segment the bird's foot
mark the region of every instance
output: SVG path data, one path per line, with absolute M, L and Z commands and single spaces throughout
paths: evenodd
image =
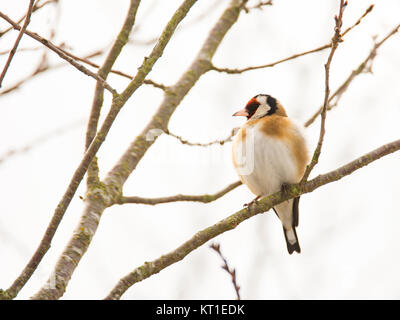
M 288 194 L 290 190 L 290 185 L 292 184 L 287 183 L 283 183 L 281 186 L 281 191 L 284 195 Z
M 243 207 L 247 207 L 249 209 L 253 204 L 257 204 L 257 200 L 262 196 L 258 195 L 260 196 L 255 197 L 251 202 L 247 203 L 244 204 Z

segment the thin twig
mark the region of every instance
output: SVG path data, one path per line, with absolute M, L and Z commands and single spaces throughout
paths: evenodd
M 30 21 L 31 16 L 33 7 L 35 0 L 30 0 L 30 1 L 23 26 L 21 28 L 14 45 L 10 52 L 7 60 L 2 72 L 0 76 L 0 89 L 2 85 L 2 82 L 14 56 L 17 50 L 17 48 L 22 37 Z
M 123 294 L 133 285 L 138 282 L 142 281 L 161 271 L 171 265 L 183 259 L 190 253 L 210 240 L 225 232 L 235 229 L 240 224 L 246 220 L 256 215 L 267 211 L 284 201 L 297 197 L 303 194 L 312 192 L 322 186 L 339 180 L 352 173 L 385 156 L 400 150 L 400 140 L 397 140 L 384 145 L 368 153 L 337 169 L 322 175 L 320 175 L 304 184 L 292 185 L 284 192 L 278 192 L 260 199 L 250 210 L 246 208 L 239 211 L 213 225 L 206 228 L 198 232 L 180 246 L 168 253 L 150 262 L 146 262 L 122 278 L 118 282 L 105 299 L 113 300 L 120 299 Z
M 259 1 L 259 3 L 253 6 L 244 6 L 244 8 L 243 8 L 246 13 L 248 13 L 253 9 L 257 9 L 262 10 L 264 6 L 269 6 L 273 5 L 273 1 L 271 0 L 267 1 Z
M 56 3 L 59 1 L 57 0 L 49 0 L 42 3 L 39 2 L 35 3 L 33 7 L 32 12 L 33 13 L 47 5 L 51 3 Z M 5 34 L 12 30 L 13 28 L 14 27 L 10 27 L 3 31 L 0 31 L 0 38 Z M 19 24 L 25 19 L 27 15 L 26 14 L 20 18 L 17 22 L 17 24 Z
M 240 287 L 237 283 L 236 276 L 236 272 L 235 268 L 232 269 L 230 268 L 226 259 L 223 255 L 220 249 L 220 244 L 218 243 L 214 243 L 210 245 L 210 248 L 217 252 L 223 262 L 222 269 L 223 269 L 230 275 L 232 283 L 234 287 L 236 294 L 237 300 L 241 300 L 240 293 Z
M 194 146 L 207 147 L 216 144 L 223 145 L 226 143 L 230 142 L 235 135 L 237 130 L 237 128 L 234 128 L 231 132 L 231 133 L 227 138 L 220 140 L 215 140 L 210 142 L 204 143 L 191 142 L 182 138 L 182 137 L 176 135 L 172 133 L 168 130 L 167 129 L 164 133 L 175 138 L 183 144 L 186 145 L 190 146 Z
M 341 30 L 343 14 L 344 10 L 347 5 L 347 1 L 340 0 L 339 12 L 338 16 L 335 16 L 335 22 L 334 35 L 332 41 L 331 50 L 325 65 L 325 94 L 324 99 L 323 108 L 321 112 L 321 122 L 319 138 L 318 142 L 313 155 L 312 159 L 310 163 L 307 167 L 303 176 L 300 183 L 305 183 L 307 180 L 312 170 L 318 162 L 322 147 L 325 133 L 325 125 L 327 109 L 329 101 L 330 92 L 329 79 L 331 62 L 341 39 Z
M 59 47 L 55 45 L 50 41 L 42 37 L 35 33 L 31 32 L 27 30 L 24 30 L 24 33 L 42 44 L 57 54 L 61 58 L 69 63 L 77 69 L 88 76 L 93 78 L 102 83 L 105 89 L 106 89 L 114 96 L 118 95 L 115 89 L 112 88 L 105 80 L 82 65 L 77 62 L 69 56 L 65 54 L 64 50 Z M 14 27 L 14 29 L 21 30 L 21 27 L 17 23 L 12 20 L 6 15 L 0 11 L 0 17 L 4 19 Z
M 330 47 L 331 45 L 332 44 L 327 44 L 317 48 L 307 51 L 289 56 L 289 57 L 278 60 L 274 62 L 262 65 L 256 66 L 252 66 L 240 69 L 223 68 L 219 68 L 213 65 L 210 68 L 215 71 L 230 74 L 238 74 L 243 73 L 249 71 L 266 68 L 273 67 L 276 65 L 289 61 L 302 56 L 321 51 Z
M 222 190 L 214 194 L 194 195 L 184 195 L 180 194 L 172 196 L 155 198 L 146 198 L 135 196 L 122 196 L 118 204 L 136 204 L 155 205 L 165 203 L 175 202 L 182 201 L 189 201 L 207 203 L 217 200 L 242 184 L 240 180 L 229 185 Z
M 57 137 L 81 126 L 85 123 L 85 118 L 68 124 L 54 130 L 48 132 L 38 137 L 27 143 L 22 147 L 10 149 L 1 156 L 0 157 L 0 164 L 5 161 L 14 156 L 25 153 L 31 150 L 31 149 L 40 145 L 55 137 Z
M 387 40 L 391 37 L 396 33 L 397 33 L 400 28 L 400 24 L 393 29 L 380 41 L 374 44 L 373 48 L 365 59 L 361 63 L 357 68 L 353 70 L 349 76 L 346 79 L 330 97 L 329 97 L 327 110 L 330 110 L 336 106 L 340 97 L 347 89 L 352 81 L 359 75 L 363 73 L 371 67 L 371 64 L 377 53 L 378 48 Z M 304 124 L 305 128 L 311 125 L 321 113 L 323 107 L 321 106 Z M 332 105 L 331 103 L 334 98 L 336 98 L 335 102 Z
M 85 63 L 91 66 L 96 68 L 100 68 L 100 65 L 97 64 L 87 58 L 82 58 L 75 55 L 65 50 L 63 50 L 65 54 L 70 56 L 75 59 Z M 168 87 L 162 84 L 157 83 L 154 81 L 149 79 L 145 79 L 143 83 L 149 85 L 151 85 L 162 90 L 167 90 Z M 109 72 L 114 74 L 119 75 L 128 79 L 131 80 L 135 77 L 131 75 L 126 73 L 119 70 L 111 69 Z
M 17 50 L 18 52 L 29 51 L 37 51 L 42 49 L 41 45 L 40 47 L 34 47 L 18 48 Z M 1 55 L 5 55 L 10 53 L 12 49 L 8 49 L 8 50 L 1 51 L 0 54 Z
M 45 71 L 49 68 L 47 61 L 47 56 L 46 51 L 44 54 L 43 52 L 41 59 L 38 64 L 37 66 L 32 73 L 8 87 L 0 91 L 0 96 L 7 94 L 19 88 L 21 85 L 35 77 L 37 75 Z
M 95 68 L 100 68 L 100 65 L 90 60 L 86 57 L 82 58 L 75 55 L 65 50 L 63 50 L 64 53 L 69 56 L 75 59 L 85 63 Z M 143 83 L 149 85 L 151 85 L 155 87 L 164 90 L 168 89 L 167 88 L 167 86 L 157 83 L 149 79 L 145 79 Z M 118 75 L 119 75 L 128 79 L 131 80 L 135 77 L 131 75 L 126 73 L 119 70 L 112 69 L 108 72 Z
M 64 53 L 69 56 L 76 60 L 78 60 L 87 64 L 95 68 L 100 68 L 100 65 L 92 61 L 87 58 L 82 58 L 75 55 L 65 50 L 63 50 Z M 168 87 L 162 84 L 157 83 L 154 81 L 149 79 L 145 79 L 143 83 L 149 85 L 151 85 L 164 91 L 168 89 Z M 131 75 L 126 73 L 119 70 L 112 69 L 108 72 L 115 74 L 116 74 L 131 80 L 135 77 Z
M 296 54 L 290 56 L 283 59 L 278 60 L 274 62 L 257 66 L 252 66 L 240 69 L 234 68 L 219 68 L 213 65 L 211 66 L 211 70 L 212 70 L 229 74 L 240 74 L 249 71 L 267 68 L 273 67 L 277 65 L 297 58 L 303 56 L 321 51 L 326 49 L 331 48 L 332 42 L 324 45 L 317 48 Z M 363 14 L 353 25 L 348 28 L 342 33 L 342 37 L 352 30 L 355 26 L 359 25 L 363 18 L 369 14 L 373 9 L 375 5 L 370 5 Z
M 341 36 L 342 38 L 355 27 L 361 23 L 362 19 L 372 11 L 374 7 L 374 4 L 373 4 L 369 6 L 363 14 L 353 25 L 349 27 L 343 32 Z
M 7 94 L 17 89 L 26 82 L 27 82 L 35 77 L 40 74 L 46 71 L 51 70 L 62 67 L 66 65 L 65 63 L 61 63 L 53 65 L 49 65 L 47 59 L 47 52 L 46 50 L 43 54 L 41 59 L 38 65 L 32 73 L 25 77 L 21 79 L 12 85 L 0 91 L 0 96 L 3 95 Z M 96 56 L 102 54 L 102 51 L 96 51 L 86 56 L 87 58 L 91 58 Z
M 143 83 L 147 85 L 150 85 L 154 87 L 165 91 L 168 90 L 168 86 L 167 86 L 163 84 L 158 83 L 150 79 L 145 79 Z M 112 72 L 115 73 L 117 72 Z

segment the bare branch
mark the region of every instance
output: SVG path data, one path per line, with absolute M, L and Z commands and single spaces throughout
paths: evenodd
M 70 52 L 69 52 L 62 48 L 60 48 L 65 54 L 75 60 L 83 62 L 95 68 L 100 68 L 100 65 L 90 60 L 91 56 L 83 57 L 84 58 L 75 55 Z M 143 83 L 149 85 L 151 85 L 155 87 L 163 90 L 167 90 L 168 87 L 164 85 L 160 84 L 148 79 L 145 79 Z M 116 74 L 131 80 L 135 77 L 131 75 L 121 71 L 113 69 L 112 69 L 108 72 L 111 73 Z M 98 50 L 99 54 L 102 54 L 103 52 L 102 50 Z
M 240 295 L 240 287 L 237 283 L 236 278 L 236 271 L 233 267 L 233 269 L 230 269 L 228 263 L 226 259 L 222 254 L 221 249 L 220 251 L 220 246 L 218 243 L 214 243 L 210 245 L 210 248 L 217 252 L 221 259 L 222 259 L 223 263 L 222 269 L 224 269 L 231 277 L 232 283 L 236 292 L 237 300 L 241 300 Z
M 107 206 L 117 202 L 121 195 L 122 186 L 144 154 L 154 142 L 146 140 L 147 129 L 144 134 L 138 137 L 140 150 L 136 149 L 137 139 L 131 146 L 135 150 L 128 150 L 117 164 L 108 174 L 104 182 L 99 183 L 98 188 L 91 191 L 87 195 L 85 209 L 81 220 L 63 253 L 56 264 L 53 277 L 34 295 L 32 299 L 56 299 L 63 294 L 70 279 L 81 258 L 85 253 L 97 229 L 102 214 Z M 110 111 L 106 117 L 100 130 L 94 138 L 81 163 L 75 173 L 67 190 L 55 212 L 55 217 L 63 215 L 92 159 L 103 142 L 117 114 L 127 100 L 143 82 L 157 60 L 162 54 L 164 49 L 174 32 L 176 27 L 185 16 L 196 0 L 185 0 L 167 25 L 149 57 L 145 58 L 143 64 L 138 70 L 137 74 L 127 87 L 118 97 L 114 98 Z M 236 21 L 246 0 L 232 0 L 230 6 L 225 11 L 211 32 L 194 63 L 178 82 L 175 88 L 166 91 L 166 99 L 148 126 L 148 129 L 164 127 L 168 124 L 169 119 L 179 103 L 201 75 L 208 71 L 209 62 L 227 32 Z M 54 289 L 48 286 L 54 279 L 56 284 Z M 160 126 L 160 119 L 165 125 Z
M 62 67 L 66 64 L 62 63 L 53 65 L 49 65 L 47 59 L 47 52 L 44 52 L 41 59 L 36 68 L 32 73 L 18 81 L 9 87 L 6 88 L 1 91 L 0 92 L 0 96 L 3 95 L 7 94 L 19 88 L 25 83 L 34 78 L 38 75 L 46 71 L 51 70 Z M 86 56 L 88 59 L 99 55 L 103 52 L 98 50 Z
M 125 204 L 129 203 L 134 204 L 139 204 L 154 205 L 158 204 L 174 202 L 183 201 L 189 201 L 207 203 L 212 202 L 222 197 L 242 184 L 240 180 L 229 185 L 222 190 L 214 194 L 194 195 L 185 195 L 179 194 L 174 196 L 154 198 L 146 198 L 135 196 L 122 196 L 118 203 L 119 204 Z
M 279 64 L 310 54 L 325 50 L 326 49 L 331 48 L 332 42 L 321 46 L 317 48 L 296 54 L 290 56 L 283 59 L 278 60 L 274 62 L 257 66 L 252 66 L 240 69 L 223 68 L 219 68 L 213 65 L 211 67 L 212 70 L 229 74 L 240 74 L 249 71 L 267 68 L 273 67 Z M 352 26 L 348 28 L 343 32 L 342 37 L 352 30 L 356 26 L 360 24 L 364 17 L 370 13 L 373 9 L 375 5 L 371 5 L 363 14 Z
M 7 94 L 19 88 L 21 85 L 35 77 L 36 75 L 40 74 L 45 71 L 49 68 L 47 61 L 47 54 L 43 52 L 41 59 L 38 64 L 34 71 L 30 74 L 29 75 L 10 86 L 0 91 L 0 96 Z
M 23 26 L 21 28 L 14 45 L 10 52 L 9 56 L 4 67 L 2 72 L 0 76 L 0 89 L 2 85 L 2 82 L 9 67 L 11 63 L 12 59 L 16 52 L 20 41 L 30 21 L 31 16 L 34 3 L 35 0 L 30 0 L 27 13 L 26 16 Z
M 321 112 L 321 122 L 320 133 L 318 143 L 315 149 L 312 159 L 310 163 L 307 167 L 301 182 L 304 183 L 306 182 L 312 170 L 318 162 L 321 151 L 325 133 L 325 126 L 326 114 L 328 105 L 328 101 L 330 93 L 329 80 L 330 70 L 330 66 L 335 52 L 341 40 L 341 30 L 343 14 L 344 10 L 347 5 L 347 1 L 340 0 L 339 15 L 335 17 L 336 24 L 334 30 L 334 35 L 332 39 L 332 43 L 331 50 L 325 65 L 325 95 L 324 99 L 323 108 Z
M 17 50 L 18 52 L 29 51 L 37 51 L 43 48 L 41 47 L 26 47 L 24 48 L 18 48 Z M 9 50 L 0 51 L 0 55 L 5 55 L 10 53 L 12 49 L 7 49 Z
M 148 134 L 154 130 L 167 132 L 168 124 L 171 117 L 182 100 L 195 84 L 201 76 L 210 70 L 211 60 L 225 35 L 231 27 L 236 21 L 245 2 L 244 0 L 232 0 L 230 4 L 211 31 L 206 40 L 192 64 L 189 68 L 182 76 L 177 83 L 171 86 L 164 94 L 164 99 L 159 108 L 150 121 L 140 134 L 135 139 L 108 175 L 106 183 L 122 186 L 136 167 L 146 152 L 153 144 L 157 140 L 158 136 L 148 139 Z
M 158 273 L 169 266 L 183 259 L 190 253 L 208 241 L 227 231 L 234 229 L 241 223 L 250 218 L 258 214 L 263 213 L 282 202 L 299 196 L 305 193 L 309 193 L 322 186 L 332 182 L 337 181 L 359 169 L 383 157 L 396 151 L 400 150 L 400 140 L 397 140 L 380 147 L 335 170 L 319 176 L 303 184 L 293 185 L 289 187 L 287 192 L 278 192 L 263 198 L 249 209 L 246 208 L 239 211 L 211 226 L 198 232 L 190 239 L 174 250 L 150 262 L 146 262 L 121 279 L 116 285 L 105 299 L 114 300 L 119 299 L 132 285 Z
M 259 3 L 253 6 L 244 6 L 244 8 L 243 8 L 246 13 L 248 13 L 253 9 L 257 9 L 262 10 L 264 6 L 269 6 L 273 5 L 273 4 L 272 0 L 266 1 L 262 1 L 260 0 Z
M 216 144 L 223 145 L 226 143 L 231 142 L 233 137 L 235 136 L 237 129 L 238 128 L 234 128 L 231 132 L 231 134 L 226 138 L 222 140 L 216 140 L 206 143 L 204 143 L 190 142 L 184 139 L 183 138 L 172 133 L 168 130 L 165 132 L 164 133 L 173 137 L 180 141 L 182 144 L 190 146 L 196 146 L 207 147 Z
M 165 91 L 168 90 L 168 86 L 161 84 L 149 79 L 145 79 L 143 83 Z M 115 71 L 114 73 L 116 73 Z
M 39 257 L 39 261 L 32 261 L 35 268 L 47 250 L 54 233 L 75 193 L 89 166 L 106 137 L 116 117 L 126 102 L 138 88 L 142 85 L 145 78 L 156 62 L 161 56 L 166 46 L 169 42 L 177 26 L 184 18 L 196 1 L 197 0 L 185 0 L 167 24 L 149 57 L 145 58 L 135 77 L 120 95 L 114 96 L 110 110 L 105 119 L 99 131 L 93 139 L 82 160 L 75 172 L 65 193 L 55 211 L 45 236 L 42 240 L 37 252 L 32 259 Z M 56 284 L 54 289 L 46 283 L 33 297 L 33 299 L 56 299 L 62 296 L 71 277 L 81 258 L 86 251 L 97 228 L 101 213 L 120 196 L 120 189 L 113 186 L 104 186 L 100 182 L 97 189 L 88 190 L 88 201 L 83 216 L 87 219 L 82 219 L 79 225 L 65 250 L 56 264 L 54 274 Z M 52 282 L 54 278 L 50 278 L 48 283 Z M 95 197 L 96 201 L 92 201 Z
M 211 66 L 211 70 L 212 70 L 229 74 L 238 74 L 243 73 L 249 71 L 266 68 L 273 67 L 276 65 L 295 59 L 302 56 L 321 51 L 330 47 L 331 44 L 327 44 L 320 47 L 307 51 L 301 53 L 295 54 L 283 59 L 278 60 L 274 62 L 262 65 L 256 66 L 252 66 L 241 69 L 219 68 L 213 65 Z
M 397 33 L 400 27 L 400 24 L 393 29 L 380 41 L 374 44 L 373 48 L 368 55 L 360 65 L 354 70 L 351 73 L 346 79 L 338 88 L 328 99 L 328 106 L 327 110 L 330 110 L 336 106 L 340 97 L 347 89 L 353 80 L 359 75 L 363 73 L 370 68 L 370 65 L 375 57 L 377 53 L 378 48 L 387 40 L 395 34 Z M 305 122 L 304 126 L 307 127 L 311 125 L 321 113 L 323 107 L 319 107 L 321 108 L 315 112 L 310 118 L 310 119 Z M 332 100 L 336 98 L 335 103 L 331 104 Z
M 360 24 L 364 17 L 368 15 L 373 9 L 374 8 L 374 4 L 373 4 L 369 6 L 363 14 L 353 25 L 349 27 L 343 32 L 341 36 L 342 38 L 355 27 Z
M 33 7 L 32 12 L 33 13 L 47 5 L 53 3 L 58 3 L 58 0 L 49 0 L 42 3 L 39 1 L 36 2 Z M 13 28 L 14 27 L 10 27 L 5 30 L 0 32 L 0 38 L 5 34 L 12 30 Z M 27 17 L 26 13 L 24 16 L 20 18 L 17 22 L 17 24 L 19 24 Z
M 50 41 L 42 37 L 35 33 L 31 32 L 27 30 L 24 30 L 24 33 L 42 44 L 57 54 L 61 58 L 69 63 L 77 69 L 88 76 L 93 78 L 102 83 L 103 86 L 114 96 L 118 95 L 117 94 L 116 90 L 111 87 L 106 81 L 99 76 L 80 64 L 70 57 L 66 55 L 63 49 L 55 45 Z M 12 20 L 6 15 L 0 11 L 0 17 L 2 18 L 12 25 L 14 29 L 21 30 L 21 27 L 17 23 Z
M 67 54 L 75 59 L 85 63 L 91 66 L 96 68 L 100 68 L 100 65 L 97 64 L 93 62 L 87 58 L 81 58 L 74 55 L 66 51 L 64 51 L 66 55 Z M 168 87 L 162 84 L 156 83 L 156 82 L 149 79 L 145 79 L 143 83 L 149 85 L 151 85 L 162 90 L 166 90 L 169 88 Z M 128 79 L 131 80 L 135 77 L 131 75 L 121 71 L 113 69 L 112 69 L 108 72 L 119 75 Z
M 122 27 L 109 52 L 103 64 L 99 69 L 97 73 L 101 78 L 106 80 L 111 69 L 126 43 L 127 43 L 136 18 L 136 14 L 141 0 L 131 0 L 125 20 Z M 85 149 L 87 150 L 96 134 L 102 106 L 103 106 L 104 96 L 104 87 L 102 83 L 98 81 L 96 85 L 92 105 L 87 128 L 86 135 Z M 89 188 L 91 185 L 99 182 L 99 170 L 96 156 L 94 158 L 88 169 L 87 176 L 87 182 Z

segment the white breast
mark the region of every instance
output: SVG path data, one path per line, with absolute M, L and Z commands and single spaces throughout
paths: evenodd
M 240 130 L 246 130 L 246 138 L 242 140 L 239 133 L 235 136 L 232 147 L 232 155 L 235 168 L 241 179 L 255 195 L 267 195 L 279 191 L 283 183 L 297 183 L 297 170 L 294 157 L 288 145 L 285 141 L 264 134 L 259 131 L 256 125 L 252 126 L 246 126 Z

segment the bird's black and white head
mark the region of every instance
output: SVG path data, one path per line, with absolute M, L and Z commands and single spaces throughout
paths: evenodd
M 243 110 L 237 112 L 232 116 L 246 116 L 248 120 L 252 120 L 262 118 L 266 116 L 277 115 L 286 116 L 286 113 L 279 101 L 273 97 L 267 94 L 258 94 L 249 100 L 249 101 Z

